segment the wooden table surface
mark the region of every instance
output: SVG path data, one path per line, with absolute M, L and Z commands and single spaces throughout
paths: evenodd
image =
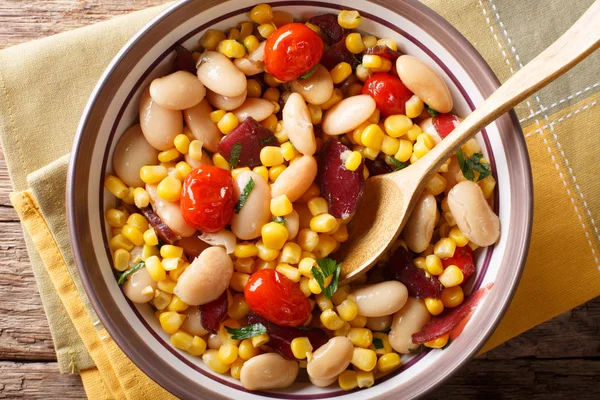
M 600 398 L 600 299 L 596 299 L 537 327 L 472 361 L 429 397 L 433 399 L 486 398 Z M 58 370 L 52 341 L 29 262 L 18 218 L 9 201 L 11 186 L 2 152 L 0 150 L 0 398 L 50 399 L 55 398 L 86 398 L 78 375 L 60 375 Z M 110 0 L 96 1 L 74 0 L 0 0 L 0 49 L 20 43 L 105 20 L 117 15 L 163 3 L 163 0 Z

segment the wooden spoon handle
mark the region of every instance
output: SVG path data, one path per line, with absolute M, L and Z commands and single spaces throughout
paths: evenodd
M 490 123 L 571 68 L 590 54 L 600 46 L 600 0 L 596 0 L 574 25 L 549 47 L 511 77 L 474 111 L 467 117 L 445 138 L 428 153 L 410 168 L 416 167 L 412 174 L 416 177 L 423 177 L 419 182 L 415 181 L 416 190 L 422 189 L 428 180 L 450 156 L 454 154 L 465 142 Z

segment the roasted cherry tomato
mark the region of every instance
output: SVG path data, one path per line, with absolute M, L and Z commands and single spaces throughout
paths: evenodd
M 462 271 L 464 276 L 464 280 L 468 279 L 475 271 L 475 266 L 473 258 L 472 251 L 467 245 L 463 247 L 457 247 L 453 256 L 449 258 L 445 258 L 441 260 L 444 268 L 445 268 L 451 265 L 455 265 Z
M 281 81 L 287 81 L 294 80 L 313 69 L 322 57 L 324 47 L 322 39 L 313 31 L 305 25 L 300 23 L 292 23 L 283 26 L 274 31 L 270 37 L 266 40 L 264 59 L 266 72 L 270 74 Z
M 263 269 L 252 274 L 245 287 L 244 295 L 250 309 L 260 316 L 278 325 L 285 326 L 300 326 L 306 322 L 310 316 L 311 310 L 310 303 L 297 284 L 275 270 L 267 269 Z
M 187 223 L 203 232 L 216 232 L 222 230 L 230 221 L 234 211 L 235 202 L 233 192 L 233 187 L 234 183 L 230 172 L 226 170 L 212 166 L 204 165 L 190 172 L 184 181 L 180 203 L 181 210 L 184 218 Z
M 402 82 L 398 77 L 385 73 L 376 73 L 368 79 L 363 86 L 362 93 L 370 95 L 375 100 L 377 107 L 383 116 L 387 116 L 395 114 L 405 114 L 405 103 L 414 95 Z
M 460 121 L 456 115 L 450 114 L 440 114 L 433 117 L 432 122 L 434 128 L 443 139 L 449 134 L 459 125 Z

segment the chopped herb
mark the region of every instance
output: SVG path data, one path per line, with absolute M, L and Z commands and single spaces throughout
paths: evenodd
M 480 153 L 475 153 L 470 157 L 465 159 L 461 148 L 456 153 L 458 162 L 462 172 L 465 178 L 472 181 L 476 181 L 475 176 L 473 171 L 477 171 L 479 174 L 478 180 L 482 180 L 491 174 L 490 166 L 486 163 L 481 161 L 483 155 Z
M 316 261 L 319 268 L 313 266 L 311 270 L 313 276 L 319 285 L 323 293 L 327 298 L 331 298 L 336 291 L 338 287 L 338 281 L 342 263 L 336 263 L 336 261 L 330 258 L 323 258 Z M 326 288 L 325 285 L 325 279 L 330 276 L 334 276 L 330 283 Z
M 278 216 L 273 219 L 273 222 L 275 222 L 285 226 L 286 225 L 286 221 L 284 217 Z
M 270 136 L 270 137 L 264 139 L 260 139 L 260 141 L 259 141 L 261 146 L 264 146 L 270 143 L 275 142 L 276 142 L 276 138 L 274 136 Z
M 235 143 L 232 148 L 230 155 L 230 159 L 229 162 L 232 168 L 234 168 L 237 166 L 242 149 L 242 144 L 240 143 Z
M 435 110 L 428 106 L 427 105 L 427 110 L 428 112 L 432 117 L 435 116 L 439 115 L 439 112 L 435 111 Z
M 254 179 L 250 178 L 239 198 L 235 206 L 235 213 L 238 215 L 247 200 L 249 195 L 253 189 L 255 185 Z
M 317 65 L 315 65 L 312 69 L 302 75 L 297 79 L 302 80 L 304 80 L 309 78 L 313 75 L 317 68 Z
M 241 340 L 267 333 L 266 327 L 260 323 L 255 324 L 240 328 L 233 328 L 226 326 L 225 327 L 228 333 L 232 335 L 232 340 Z
M 406 162 L 402 162 L 396 159 L 395 157 L 391 156 L 386 156 L 386 160 L 389 165 L 391 165 L 394 169 L 394 171 L 396 171 L 404 169 L 407 165 L 407 163 Z
M 144 267 L 145 263 L 144 261 L 140 261 L 139 263 L 125 271 L 119 276 L 118 283 L 119 285 L 123 285 L 132 274 Z
M 378 338 L 373 338 L 372 342 L 376 350 L 377 349 L 383 349 L 384 347 L 384 345 L 382 339 Z

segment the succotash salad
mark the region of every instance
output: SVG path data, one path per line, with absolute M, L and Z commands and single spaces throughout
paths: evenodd
M 117 145 L 113 157 L 114 174 L 105 177 L 105 187 L 121 201 L 106 212 L 106 220 L 113 230 L 109 243 L 118 281 L 129 301 L 149 304 L 174 347 L 200 358 L 212 371 L 238 379 L 248 391 L 289 387 L 301 373 L 320 388 L 335 384 L 344 390 L 371 387 L 376 379 L 402 366 L 401 355 L 427 348 L 442 348 L 459 334 L 472 311 L 489 286 L 469 295 L 462 288 L 476 273 L 473 250 L 497 242 L 500 222 L 488 203 L 496 183 L 476 141 L 468 141 L 429 182 L 394 249 L 374 269 L 350 284 L 339 283 L 340 266 L 334 252 L 348 237 L 348 226 L 362 193 L 365 178 L 398 170 L 418 161 L 461 121 L 451 113 L 454 105 L 448 87 L 437 73 L 415 57 L 401 54 L 393 40 L 356 32 L 362 19 L 356 10 L 315 16 L 304 22 L 295 22 L 293 16 L 262 3 L 251 10 L 249 20 L 226 32 L 207 30 L 196 49 L 176 48 L 172 74 L 153 80 L 140 99 L 139 123 L 126 130 Z

